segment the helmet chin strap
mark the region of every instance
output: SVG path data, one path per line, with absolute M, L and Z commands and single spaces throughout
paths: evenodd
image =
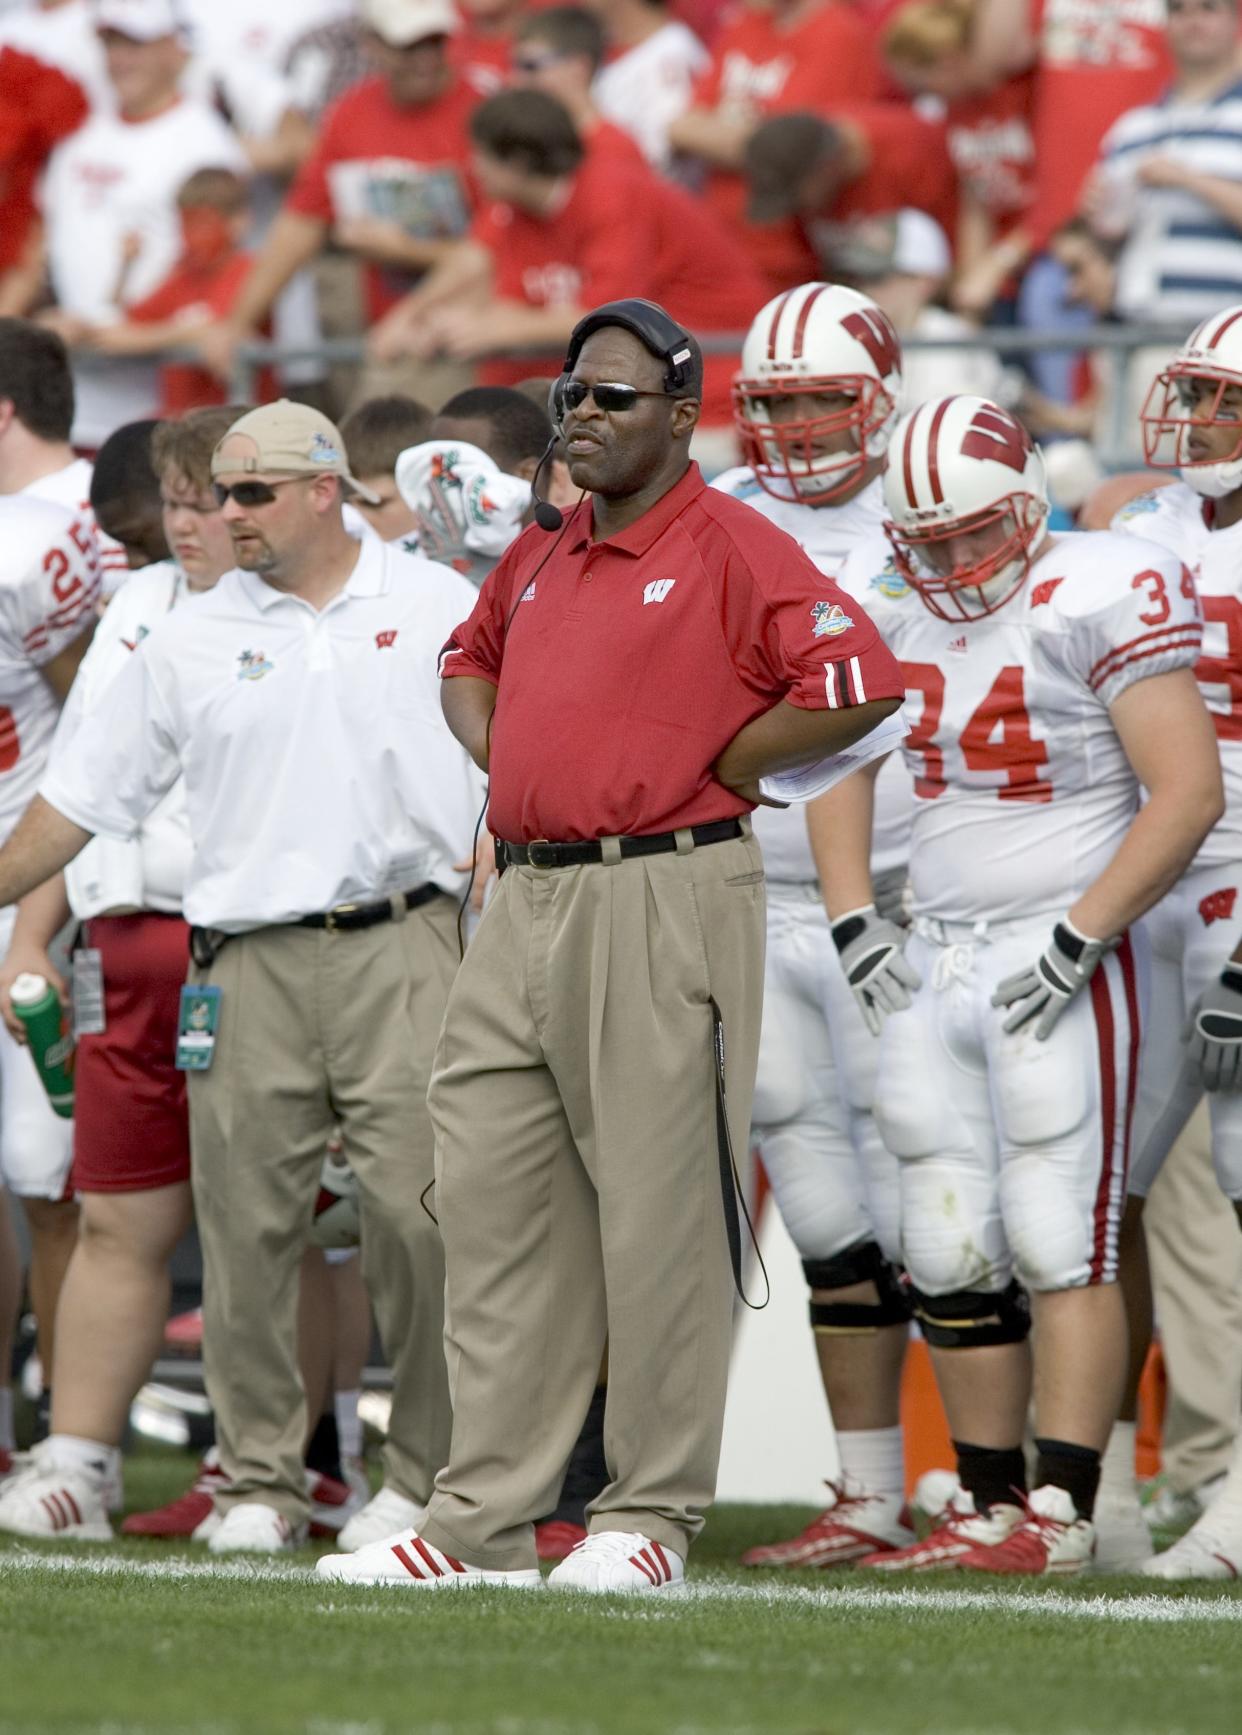
M 1187 485 L 1204 498 L 1218 500 L 1242 487 L 1242 457 L 1227 462 L 1209 465 L 1187 466 L 1181 469 L 1179 473 Z

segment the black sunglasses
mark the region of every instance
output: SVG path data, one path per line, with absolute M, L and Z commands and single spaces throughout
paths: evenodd
M 665 392 L 643 391 L 623 383 L 600 383 L 590 384 L 572 376 L 561 389 L 562 409 L 578 409 L 588 396 L 593 397 L 598 408 L 606 412 L 627 412 L 634 409 L 640 398 L 668 396 Z
M 278 487 L 310 479 L 301 475 L 282 479 L 271 483 L 258 480 L 244 480 L 236 484 L 226 486 L 218 482 L 213 482 L 213 490 L 219 507 L 223 507 L 231 497 L 241 508 L 251 508 L 272 503 L 276 497 L 275 491 Z

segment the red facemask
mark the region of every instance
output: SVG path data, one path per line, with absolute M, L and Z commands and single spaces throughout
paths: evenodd
M 234 243 L 229 216 L 205 205 L 182 210 L 181 215 L 184 260 L 195 271 L 207 271 L 218 265 L 234 251 Z

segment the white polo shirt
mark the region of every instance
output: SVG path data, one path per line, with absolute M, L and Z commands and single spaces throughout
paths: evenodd
M 433 882 L 455 895 L 465 883 L 452 865 L 467 856 L 484 795 L 484 779 L 449 732 L 440 709 L 437 653 L 477 600 L 466 581 L 448 569 L 367 539 L 345 589 L 322 611 L 274 589 L 255 574 L 233 569 L 206 597 L 160 621 L 91 709 L 90 725 L 57 748 L 40 789 L 46 801 L 91 832 L 129 838 L 183 773 L 193 854 L 183 907 L 190 923 L 236 933 Z

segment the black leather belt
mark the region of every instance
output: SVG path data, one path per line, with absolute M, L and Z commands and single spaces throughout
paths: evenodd
M 298 919 L 293 925 L 337 932 L 346 932 L 366 929 L 394 918 L 394 901 L 398 906 L 403 903 L 407 911 L 415 909 L 441 894 L 441 888 L 432 882 L 389 898 L 366 904 L 342 904 L 327 911 L 310 914 Z
M 271 926 L 298 926 L 336 932 L 345 932 L 363 930 L 394 919 L 394 902 L 409 912 L 441 895 L 441 888 L 432 882 L 396 895 L 394 899 L 387 899 L 365 904 L 342 904 L 327 911 L 314 913 L 285 924 L 271 924 Z M 202 968 L 210 968 L 216 957 L 228 941 L 239 936 L 212 929 L 192 927 L 190 931 L 190 951 L 194 963 Z
M 552 868 L 599 863 L 604 859 L 602 841 L 597 839 L 571 842 L 555 842 L 539 839 L 526 844 L 514 844 L 497 838 L 497 853 L 506 865 L 526 865 L 541 868 Z M 677 851 L 677 832 L 619 838 L 620 854 L 622 859 Z M 745 835 L 741 820 L 732 819 L 695 826 L 689 832 L 697 847 L 740 838 Z

